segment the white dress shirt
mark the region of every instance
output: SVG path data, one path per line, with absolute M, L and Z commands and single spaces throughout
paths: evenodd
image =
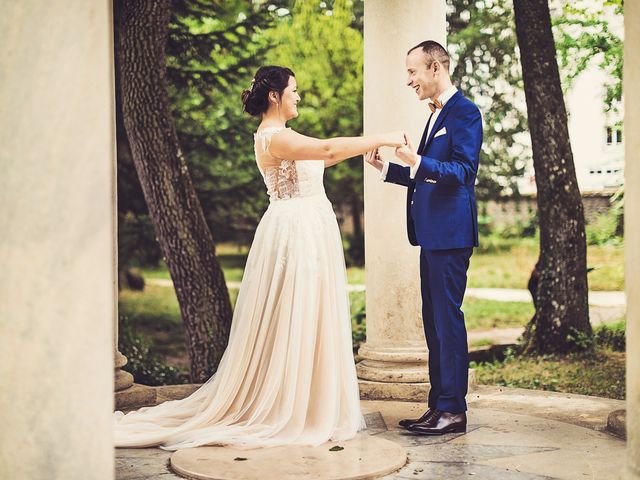
M 457 91 L 457 88 L 453 85 L 439 95 L 438 100 L 442 103 L 443 107 L 435 110 L 432 114 L 429 121 L 429 127 L 425 138 L 428 139 L 434 124 L 435 124 L 439 114 L 446 103 Z M 381 178 L 383 182 L 386 178 L 389 166 L 389 162 L 384 160 L 384 164 L 381 173 Z M 414 166 L 410 169 L 410 178 L 414 179 L 421 162 L 415 162 Z M 430 103 L 433 100 L 429 99 Z

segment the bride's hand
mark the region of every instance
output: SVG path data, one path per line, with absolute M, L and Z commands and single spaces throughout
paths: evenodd
M 401 146 L 406 145 L 406 140 L 405 133 L 399 130 L 399 131 L 390 132 L 385 135 L 385 145 L 396 148 Z

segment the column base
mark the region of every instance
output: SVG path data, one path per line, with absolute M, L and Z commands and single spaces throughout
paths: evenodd
M 356 366 L 358 378 L 375 382 L 394 383 L 428 383 L 428 353 L 424 342 L 415 342 L 398 346 L 366 342 L 360 346 L 358 353 L 362 359 Z
M 430 388 L 429 382 L 414 382 L 410 383 L 404 382 L 384 382 L 359 379 L 360 398 L 364 400 L 383 400 L 398 401 L 421 402 L 426 402 Z M 476 389 L 476 374 L 475 369 L 469 369 L 468 393 Z
M 611 412 L 608 417 L 606 429 L 610 432 L 619 437 L 626 440 L 626 409 L 619 409 Z
M 134 384 L 126 389 L 115 393 L 115 410 L 126 410 L 136 409 L 142 406 L 150 406 L 156 404 L 157 392 L 156 388 L 139 384 Z
M 127 358 L 117 350 L 115 352 L 115 363 L 114 386 L 114 391 L 117 392 L 128 388 L 132 386 L 134 382 L 133 374 L 120 369 L 127 363 Z

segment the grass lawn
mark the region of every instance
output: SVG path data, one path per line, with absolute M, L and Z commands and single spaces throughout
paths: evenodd
M 624 354 L 601 348 L 594 357 L 581 357 L 509 358 L 501 363 L 476 365 L 479 383 L 587 394 L 624 399 Z M 163 357 L 168 364 L 187 372 L 187 358 L 182 321 L 174 290 L 169 287 L 147 284 L 143 293 L 123 289 L 119 295 L 119 313 L 128 317 L 136 331 L 143 333 L 152 343 L 151 352 Z M 536 239 L 504 239 L 486 238 L 481 240 L 482 247 L 476 250 L 471 259 L 468 286 L 478 288 L 526 288 L 530 272 L 537 259 L 538 244 Z M 532 303 L 506 302 L 467 298 L 463 306 L 468 330 L 485 330 L 493 328 L 511 328 L 525 326 L 534 313 Z M 623 245 L 588 246 L 588 265 L 596 269 L 589 274 L 589 286 L 591 290 L 624 290 Z M 240 282 L 242 277 L 248 249 L 226 244 L 218 245 L 217 254 L 228 281 Z M 356 320 L 364 308 L 364 292 L 352 292 L 350 296 L 354 342 L 364 339 L 366 325 Z M 143 268 L 143 275 L 148 278 L 170 279 L 167 267 L 162 264 L 155 268 Z M 364 284 L 364 268 L 350 267 L 347 272 L 349 284 Z M 489 339 L 478 339 L 473 347 L 491 343 Z M 238 289 L 230 289 L 232 304 L 236 301 Z
M 593 359 L 575 356 L 536 358 L 521 358 L 509 357 L 505 362 L 475 365 L 479 383 L 577 393 L 615 398 L 624 398 L 624 354 L 601 348 Z M 174 290 L 169 287 L 147 285 L 144 292 L 121 290 L 119 297 L 119 310 L 121 315 L 127 316 L 136 330 L 144 334 L 152 343 L 151 352 L 163 357 L 166 363 L 187 373 L 188 367 L 183 326 Z M 473 299 L 466 299 L 464 306 L 468 330 L 522 326 L 526 324 L 533 312 L 530 304 Z M 364 307 L 364 292 L 352 292 L 350 296 L 353 316 Z M 352 327 L 357 336 L 365 334 L 365 324 L 358 324 L 354 316 L 352 320 Z M 234 304 L 238 292 L 233 288 L 230 292 Z
M 229 282 L 241 282 L 248 252 L 248 248 L 229 244 L 222 244 L 217 247 L 217 256 L 224 272 L 226 281 Z M 145 267 L 141 269 L 143 274 L 146 279 L 170 279 L 170 274 L 165 264 L 162 262 L 156 267 Z M 359 267 L 349 267 L 347 270 L 347 276 L 349 284 L 364 284 L 364 269 Z
M 599 348 L 593 356 L 568 355 L 564 356 L 530 357 L 509 357 L 503 362 L 472 364 L 475 369 L 478 383 L 483 384 L 581 394 L 620 399 L 625 399 L 625 353 L 615 351 L 605 348 Z
M 471 258 L 468 279 L 468 288 L 508 288 L 525 289 L 532 269 L 537 260 L 538 248 L 538 240 L 533 238 L 515 239 L 497 239 L 492 236 L 480 239 L 481 247 L 475 250 Z M 624 290 L 624 247 L 620 245 L 605 245 L 603 246 L 587 246 L 588 266 L 596 268 L 588 275 L 589 290 Z M 217 250 L 218 257 L 224 271 L 226 280 L 237 282 L 241 281 L 248 249 L 229 244 L 221 244 Z M 365 284 L 364 269 L 359 267 L 351 267 L 346 270 L 349 284 Z M 163 263 L 156 267 L 143 269 L 143 273 L 146 278 L 170 278 L 167 268 Z
M 165 358 L 168 364 L 186 370 L 186 349 L 184 341 L 184 329 L 175 292 L 171 287 L 146 285 L 144 292 L 122 290 L 119 295 L 119 313 L 128 317 L 136 331 L 143 333 L 152 342 L 151 351 Z M 514 302 L 501 302 L 477 299 L 466 299 L 464 305 L 466 322 L 468 330 L 524 326 L 534 313 L 530 304 Z M 358 323 L 355 315 L 365 307 L 365 292 L 350 292 L 352 327 L 356 339 L 363 340 L 366 329 L 365 323 Z M 231 300 L 234 306 L 238 293 L 238 289 L 229 289 Z
M 176 296 L 173 288 L 150 285 L 146 285 L 143 292 L 127 290 L 120 290 L 118 305 L 119 314 L 128 317 L 134 330 L 141 333 L 152 342 L 150 351 L 163 357 L 168 365 L 175 366 L 184 371 L 188 371 L 184 329 Z
M 468 298 L 464 300 L 462 309 L 465 314 L 465 323 L 468 330 L 482 330 L 496 328 L 509 328 L 525 326 L 532 317 L 534 313 L 533 303 L 513 302 L 502 302 L 491 300 Z
M 526 289 L 531 271 L 537 260 L 539 248 L 538 240 L 533 238 L 517 239 L 480 238 L 481 247 L 474 252 L 471 258 L 468 279 L 468 287 L 475 288 L 509 288 Z M 587 265 L 596 269 L 588 274 L 589 290 L 624 290 L 624 247 L 620 245 L 605 245 L 603 246 L 587 246 Z

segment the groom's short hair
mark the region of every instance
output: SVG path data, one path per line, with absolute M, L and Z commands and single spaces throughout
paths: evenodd
M 438 61 L 443 65 L 447 72 L 449 72 L 450 58 L 445 48 L 437 42 L 432 40 L 426 40 L 410 49 L 407 53 L 407 55 L 413 51 L 420 48 L 425 54 L 428 68 L 434 61 Z

